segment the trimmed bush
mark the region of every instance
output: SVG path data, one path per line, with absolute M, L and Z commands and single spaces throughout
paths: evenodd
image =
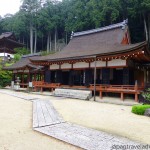
M 132 113 L 133 113 L 140 115 L 144 115 L 146 109 L 150 108 L 150 105 L 136 105 L 132 107 Z

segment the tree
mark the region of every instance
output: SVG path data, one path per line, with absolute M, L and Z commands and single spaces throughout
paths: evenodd
M 31 54 L 34 53 L 35 50 L 33 50 L 33 43 L 34 33 L 34 29 L 35 29 L 35 47 L 36 47 L 37 33 L 36 28 L 34 26 L 36 27 L 36 19 L 37 12 L 40 6 L 40 1 L 38 0 L 24 0 L 21 7 L 21 11 L 23 12 L 27 19 L 29 23 L 30 37 L 30 48 Z
M 133 19 L 134 18 L 135 18 L 140 15 L 143 19 L 143 21 L 145 32 L 145 36 L 146 40 L 150 42 L 150 1 L 148 0 L 129 0 L 128 5 L 128 9 L 129 13 Z

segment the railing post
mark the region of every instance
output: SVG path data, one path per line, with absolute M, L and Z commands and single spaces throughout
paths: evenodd
M 95 60 L 94 73 L 94 102 L 96 99 L 96 57 L 95 55 Z

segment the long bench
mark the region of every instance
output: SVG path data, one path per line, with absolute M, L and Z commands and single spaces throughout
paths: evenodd
M 43 81 L 33 81 L 33 85 L 36 92 L 39 87 L 40 89 L 40 90 L 42 93 L 44 88 L 47 89 L 51 89 L 49 90 L 53 91 L 57 88 L 60 87 L 61 84 L 59 83 L 47 83 Z
M 102 99 L 103 96 L 103 92 L 118 93 L 120 93 L 121 99 L 122 100 L 124 100 L 124 94 L 131 94 L 135 95 L 135 101 L 138 102 L 138 96 L 140 93 L 144 88 L 145 87 L 134 85 L 136 86 L 128 85 L 96 85 L 96 91 L 100 92 L 99 93 L 100 98 Z M 92 83 L 90 86 L 91 91 L 92 90 L 94 90 L 94 86 Z

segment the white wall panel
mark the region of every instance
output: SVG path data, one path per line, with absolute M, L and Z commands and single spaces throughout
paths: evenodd
M 61 69 L 71 69 L 72 68 L 72 64 L 66 63 L 65 63 L 61 65 Z
M 78 62 L 74 64 L 73 63 L 73 68 L 89 68 L 89 63 L 83 62 Z
M 108 65 L 109 67 L 114 66 L 126 66 L 126 60 L 118 59 L 114 59 L 110 61 L 108 61 Z
M 97 61 L 96 63 L 96 67 L 106 67 L 106 61 Z M 91 67 L 95 67 L 95 62 L 92 62 L 91 65 Z
M 51 64 L 53 65 L 50 65 L 50 70 L 59 69 L 59 65 L 55 64 Z

